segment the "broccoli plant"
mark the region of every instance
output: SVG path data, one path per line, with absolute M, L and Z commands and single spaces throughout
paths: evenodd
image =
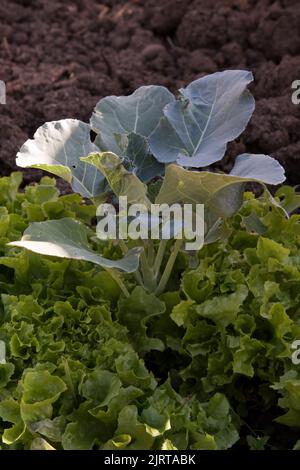
M 284 181 L 284 170 L 276 160 L 266 155 L 243 154 L 236 157 L 233 168 L 229 174 L 213 172 L 206 167 L 223 158 L 228 143 L 238 137 L 245 128 L 255 108 L 254 100 L 247 87 L 254 78 L 250 72 L 241 70 L 232 70 L 206 76 L 194 81 L 185 88 L 180 90 L 177 98 L 163 86 L 142 86 L 129 96 L 111 96 L 101 99 L 96 106 L 89 124 L 73 119 L 68 119 L 46 123 L 37 130 L 33 139 L 25 142 L 17 156 L 17 164 L 24 168 L 30 167 L 45 170 L 62 178 L 71 184 L 73 190 L 97 205 L 113 198 L 127 197 L 129 204 L 144 204 L 147 208 L 154 202 L 158 204 L 203 204 L 205 208 L 204 217 L 204 243 L 210 243 L 226 235 L 226 220 L 235 214 L 241 206 L 246 182 L 257 182 L 261 184 L 270 198 L 266 184 L 276 185 Z M 88 242 L 91 229 L 76 221 L 66 218 L 31 224 L 20 241 L 12 242 L 11 246 L 22 247 L 40 254 L 90 261 L 109 271 L 121 286 L 124 294 L 129 295 L 122 273 L 133 273 L 138 284 L 158 295 L 164 291 L 171 276 L 178 253 L 184 248 L 182 239 L 178 238 L 174 228 L 172 240 L 134 239 L 129 236 L 127 240 L 120 237 L 116 240 L 123 253 L 123 257 L 117 260 L 107 259 L 91 249 Z M 158 218 L 157 225 L 164 223 Z

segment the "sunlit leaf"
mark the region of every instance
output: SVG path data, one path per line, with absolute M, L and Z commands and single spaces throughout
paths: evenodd
M 113 268 L 127 272 L 133 272 L 138 268 L 140 249 L 138 248 L 130 250 L 125 257 L 119 260 L 111 260 L 103 257 L 90 249 L 88 242 L 88 237 L 89 231 L 84 225 L 77 221 L 69 218 L 63 218 L 63 219 L 32 223 L 25 231 L 21 240 L 8 244 L 12 246 L 22 247 L 39 254 L 87 261 L 94 263 L 104 268 L 113 269 Z
M 70 119 L 66 119 L 59 121 L 47 122 L 36 131 L 33 139 L 27 140 L 18 153 L 16 162 L 18 166 L 25 168 L 36 168 L 48 171 L 64 179 L 72 185 L 72 189 L 85 197 L 92 198 L 100 195 L 104 189 L 104 178 L 101 173 L 89 167 L 80 161 L 80 157 L 88 155 L 89 153 L 98 151 L 98 147 L 90 141 L 90 126 L 78 120 Z

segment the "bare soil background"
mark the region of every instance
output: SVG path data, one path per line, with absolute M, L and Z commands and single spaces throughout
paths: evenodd
M 269 154 L 276 157 L 285 166 L 289 184 L 300 184 L 300 107 L 291 103 L 291 82 L 300 78 L 300 0 L 130 0 L 0 0 L 0 78 L 7 83 L 7 105 L 0 106 L 0 174 L 7 175 L 15 168 L 15 155 L 21 145 L 43 122 L 71 117 L 87 121 L 98 99 L 111 94 L 128 94 L 143 84 L 158 84 L 167 86 L 174 92 L 191 81 L 205 74 L 230 68 L 248 69 L 254 71 L 255 79 L 252 91 L 257 101 L 256 111 L 243 138 L 230 145 L 223 167 L 230 165 L 233 156 L 244 151 Z M 26 183 L 40 179 L 41 172 L 25 170 Z

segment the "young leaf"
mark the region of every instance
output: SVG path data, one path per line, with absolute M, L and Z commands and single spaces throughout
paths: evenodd
M 66 385 L 63 380 L 56 376 L 50 374 L 49 371 L 35 371 L 33 372 L 27 372 L 24 378 L 23 383 L 23 402 L 27 404 L 42 403 L 47 404 L 51 404 L 55 402 L 59 397 L 66 389 Z
M 255 105 L 253 97 L 248 91 L 246 87 L 254 79 L 251 72 L 240 70 L 220 72 L 199 79 L 193 82 L 184 89 L 180 90 L 181 96 L 179 100 L 170 102 L 164 109 L 164 116 L 161 120 L 159 125 L 150 137 L 150 147 L 153 154 L 160 162 L 168 163 L 177 161 L 179 165 L 191 167 L 204 167 L 221 159 L 224 155 L 227 143 L 238 137 L 245 128 L 254 110 Z
M 99 101 L 94 110 L 91 120 L 91 126 L 95 132 L 100 133 L 101 141 L 102 142 L 101 149 L 113 152 L 118 154 L 118 146 L 115 134 L 119 134 L 124 135 L 132 133 L 140 134 L 142 136 L 147 137 L 154 131 L 158 124 L 165 106 L 176 99 L 165 87 L 159 86 L 142 86 L 129 96 L 122 96 L 118 97 L 114 96 L 105 97 Z
M 138 134 L 131 133 L 127 135 L 116 134 L 115 136 L 120 149 L 118 155 L 123 157 L 123 162 L 126 169 L 133 173 L 146 183 L 155 177 L 164 174 L 165 165 L 160 163 L 151 155 L 148 142 L 146 138 Z
M 18 153 L 16 162 L 18 166 L 25 168 L 31 167 L 41 169 L 49 172 L 61 177 L 71 184 L 74 191 L 79 193 L 84 197 L 92 198 L 100 195 L 104 190 L 104 176 L 98 171 L 96 171 L 80 161 L 80 157 L 99 150 L 97 146 L 90 141 L 90 126 L 78 120 L 70 119 L 65 120 L 49 122 L 40 127 L 36 132 L 33 139 L 27 140 Z
M 81 223 L 75 220 L 68 218 L 32 223 L 25 231 L 21 241 L 9 243 L 9 245 L 24 248 L 39 254 L 65 258 L 82 260 L 91 262 L 100 266 L 106 269 L 115 269 L 126 272 L 133 272 L 138 270 L 140 249 L 131 249 L 124 258 L 117 260 L 111 260 L 103 257 L 91 250 L 88 244 L 88 229 Z
M 147 206 L 151 205 L 147 195 L 147 186 L 135 175 L 125 169 L 120 158 L 112 152 L 103 152 L 101 153 L 91 154 L 88 156 L 81 159 L 81 160 L 94 166 L 104 175 L 107 180 L 109 185 L 114 193 L 118 197 L 123 196 L 127 196 L 128 204 L 139 203 L 145 204 Z
M 222 295 L 216 296 L 203 302 L 195 307 L 196 313 L 202 317 L 209 319 L 218 325 L 226 327 L 227 326 L 235 321 L 240 308 L 247 296 L 248 292 L 246 286 L 242 285 L 237 285 L 234 293 L 227 295 Z
M 241 207 L 244 184 L 252 181 L 260 183 L 277 184 L 281 182 L 285 179 L 283 170 L 279 163 L 270 157 L 263 155 L 256 156 L 243 154 L 239 157 L 233 171 L 230 175 L 207 172 L 188 171 L 176 165 L 172 164 L 167 167 L 166 176 L 160 191 L 156 200 L 157 204 L 166 203 L 171 204 L 176 202 L 189 203 L 198 203 L 203 204 L 218 217 L 226 218 L 231 216 Z M 253 165 L 256 158 L 257 165 Z M 243 176 L 237 176 L 239 172 Z M 247 170 L 250 172 L 247 176 Z

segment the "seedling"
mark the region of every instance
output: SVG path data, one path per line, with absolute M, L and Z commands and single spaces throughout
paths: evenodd
M 205 204 L 205 230 L 204 243 L 210 243 L 226 236 L 226 220 L 235 214 L 241 206 L 246 182 L 257 182 L 262 184 L 267 195 L 266 184 L 277 185 L 285 180 L 284 170 L 276 160 L 266 155 L 243 154 L 236 157 L 233 168 L 229 174 L 211 172 L 206 167 L 223 158 L 228 143 L 238 137 L 245 128 L 254 110 L 254 100 L 247 87 L 254 77 L 247 71 L 238 70 L 216 73 L 194 81 L 185 88 L 180 90 L 177 98 L 162 86 L 143 86 L 129 96 L 102 98 L 96 105 L 89 124 L 73 119 L 49 122 L 38 129 L 33 139 L 25 142 L 17 156 L 17 164 L 24 169 L 28 167 L 42 169 L 61 177 L 71 184 L 73 190 L 97 204 L 105 202 L 113 194 L 116 198 L 127 197 L 129 204 L 139 203 L 147 207 L 151 204 L 151 196 L 157 204 Z M 164 291 L 171 276 L 178 253 L 183 247 L 183 239 L 164 240 L 118 239 L 124 257 L 117 260 L 109 260 L 90 249 L 88 242 L 89 229 L 79 222 L 66 218 L 31 224 L 20 241 L 10 243 L 41 254 L 90 261 L 109 271 L 117 281 L 126 296 L 128 291 L 121 273 L 134 273 L 136 282 L 146 289 L 159 295 Z M 91 131 L 95 132 L 96 138 L 91 141 Z

